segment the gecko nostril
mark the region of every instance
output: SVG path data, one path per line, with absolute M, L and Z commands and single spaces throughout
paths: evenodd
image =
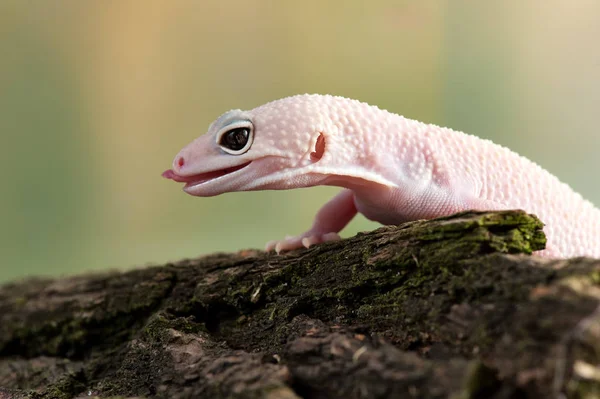
M 177 164 L 180 168 L 183 167 L 185 162 L 183 157 L 179 157 L 178 161 L 177 159 Z

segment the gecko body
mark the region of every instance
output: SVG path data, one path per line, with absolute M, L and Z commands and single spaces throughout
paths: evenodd
M 419 219 L 429 219 L 471 209 L 482 210 L 521 209 L 536 214 L 544 223 L 548 244 L 542 255 L 555 257 L 600 256 L 600 211 L 565 184 L 536 164 L 506 148 L 475 136 L 405 118 L 359 101 L 336 96 L 307 94 L 280 99 L 247 111 L 233 110 L 224 114 L 211 124 L 207 132 L 182 149 L 174 159 L 172 169 L 165 171 L 162 176 L 185 184 L 184 191 L 195 196 L 210 196 L 236 191 L 289 189 L 323 185 L 343 187 L 342 191 L 319 210 L 310 229 L 303 234 L 267 244 L 267 250 L 274 249 L 278 252 L 340 238 L 337 233 L 359 212 L 369 219 L 388 225 Z

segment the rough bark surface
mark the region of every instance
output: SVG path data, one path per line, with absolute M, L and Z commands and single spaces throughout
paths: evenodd
M 34 279 L 0 286 L 0 398 L 147 397 L 182 398 L 480 398 L 503 398 L 598 397 L 600 390 L 600 261 L 591 259 L 547 260 L 528 254 L 545 246 L 542 224 L 536 217 L 517 211 L 483 213 L 464 213 L 436 220 L 411 222 L 397 227 L 386 227 L 351 238 L 281 255 L 254 251 L 215 255 L 148 268 L 57 279 Z

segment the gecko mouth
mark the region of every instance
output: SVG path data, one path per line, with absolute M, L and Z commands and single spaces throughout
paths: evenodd
M 171 169 L 167 170 L 161 174 L 162 176 L 173 181 L 186 183 L 184 188 L 195 186 L 211 181 L 230 174 L 240 170 L 248 166 L 252 162 L 248 162 L 243 164 L 236 166 L 219 170 L 202 173 L 194 175 L 187 176 L 183 176 L 176 173 Z

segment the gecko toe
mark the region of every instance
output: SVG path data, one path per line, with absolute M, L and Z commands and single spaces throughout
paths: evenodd
M 273 250 L 278 254 L 282 252 L 296 249 L 304 247 L 308 248 L 314 245 L 330 241 L 336 241 L 341 239 L 338 233 L 333 232 L 329 233 L 322 233 L 306 235 L 306 234 L 299 236 L 286 236 L 286 239 L 270 241 L 265 245 L 265 251 L 269 252 Z

